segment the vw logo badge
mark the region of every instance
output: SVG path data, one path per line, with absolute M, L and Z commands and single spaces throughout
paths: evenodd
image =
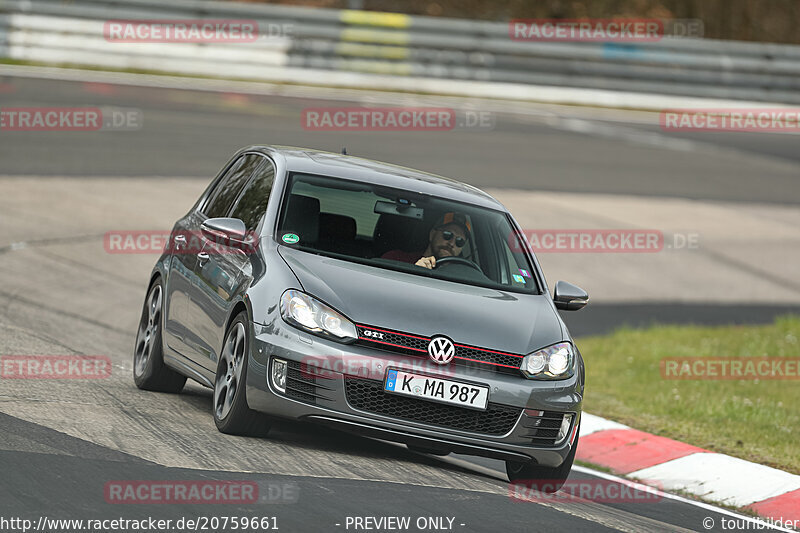
M 448 364 L 453 358 L 455 354 L 455 348 L 453 343 L 447 337 L 433 337 L 429 343 L 427 350 L 432 361 L 441 365 Z

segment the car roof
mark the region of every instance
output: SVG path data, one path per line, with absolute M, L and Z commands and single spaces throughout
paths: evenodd
M 251 146 L 244 151 L 259 151 L 275 158 L 281 158 L 287 171 L 320 175 L 366 182 L 394 188 L 427 194 L 433 196 L 508 212 L 502 204 L 485 192 L 473 186 L 445 177 L 413 169 L 391 164 L 358 157 L 311 149 L 287 146 Z

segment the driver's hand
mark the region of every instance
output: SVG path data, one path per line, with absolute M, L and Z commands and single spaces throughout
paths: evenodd
M 434 256 L 430 256 L 428 257 L 424 257 L 418 260 L 414 265 L 430 269 L 434 268 L 436 264 L 436 260 Z

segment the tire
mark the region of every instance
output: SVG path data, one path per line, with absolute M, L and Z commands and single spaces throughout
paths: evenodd
M 249 356 L 249 340 L 247 314 L 241 311 L 231 323 L 226 332 L 218 364 L 214 386 L 212 410 L 215 424 L 219 431 L 227 434 L 249 436 L 264 436 L 268 433 L 270 424 L 266 416 L 249 408 L 246 398 L 246 387 L 247 367 Z
M 558 467 L 547 467 L 536 464 L 528 463 L 519 463 L 510 461 L 506 461 L 506 469 L 509 480 L 512 484 L 521 485 L 534 490 L 545 493 L 555 493 L 564 485 L 570 473 L 574 461 L 579 439 L 579 433 L 568 455 L 562 464 Z
M 186 377 L 165 366 L 163 359 L 162 327 L 163 297 L 164 293 L 161 278 L 158 278 L 148 292 L 143 308 L 137 333 L 134 349 L 133 366 L 134 380 L 138 388 L 145 390 L 172 393 L 179 393 L 185 385 Z

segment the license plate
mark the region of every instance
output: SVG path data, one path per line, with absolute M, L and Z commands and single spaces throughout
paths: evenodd
M 407 372 L 389 368 L 384 386 L 386 392 L 408 396 L 475 409 L 483 410 L 487 409 L 489 387 L 475 384 L 465 383 Z

